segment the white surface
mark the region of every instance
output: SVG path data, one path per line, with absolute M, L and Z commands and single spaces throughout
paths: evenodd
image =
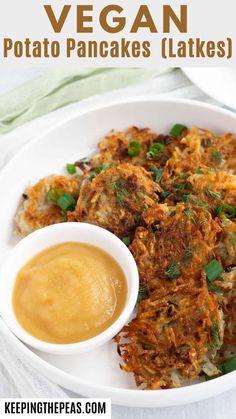
M 25 343 L 33 348 L 47 353 L 59 355 L 71 355 L 83 353 L 96 348 L 111 340 L 122 328 L 126 324 L 133 312 L 137 300 L 139 287 L 139 275 L 135 260 L 125 244 L 113 234 L 106 230 L 97 226 L 85 223 L 70 222 L 52 225 L 36 231 L 24 238 L 10 251 L 7 259 L 3 265 L 0 276 L 6 279 L 2 282 L 1 291 L 0 312 L 4 320 L 12 332 Z M 128 293 L 124 307 L 121 313 L 114 323 L 108 328 L 98 335 L 85 341 L 71 344 L 51 344 L 35 338 L 22 328 L 15 315 L 12 300 L 12 295 L 16 277 L 20 269 L 34 256 L 48 247 L 53 246 L 57 244 L 71 241 L 86 243 L 97 247 L 109 254 L 117 261 L 125 275 Z
M 40 68 L 34 68 L 27 67 L 23 68 L 18 68 L 16 72 L 14 68 L 10 69 L 0 69 L 0 95 L 6 93 L 11 90 L 26 82 L 30 81 L 29 80 L 39 76 L 42 75 L 45 70 L 45 69 L 38 67 Z
M 214 67 L 206 68 L 182 68 L 187 77 L 195 84 L 204 92 L 216 100 L 233 109 L 236 110 L 236 68 L 212 68 Z
M 85 156 L 95 148 L 97 141 L 113 128 L 122 130 L 132 125 L 147 126 L 157 132 L 168 132 L 174 121 L 179 121 L 188 126 L 196 125 L 210 129 L 219 134 L 225 133 L 225 126 L 228 131 L 236 132 L 236 118 L 235 114 L 213 107 L 195 102 L 169 101 L 152 98 L 135 98 L 130 100 L 126 98 L 103 106 L 99 105 L 95 106 L 91 105 L 89 110 L 78 111 L 64 123 L 58 121 L 57 126 L 29 144 L 23 151 L 16 156 L 2 172 L 0 179 L 0 187 L 2 194 L 6 197 L 0 208 L 0 217 L 3 222 L 0 241 L 0 248 L 1 262 L 6 257 L 14 243 L 12 236 L 12 221 L 19 197 L 28 183 L 53 172 L 62 171 L 66 161 L 71 161 Z M 136 390 L 131 375 L 126 374 L 119 369 L 119 359 L 116 353 L 115 345 L 111 342 L 93 351 L 72 357 L 48 355 L 41 353 L 37 356 L 17 340 L 18 346 L 23 356 L 27 356 L 28 362 L 51 379 L 71 390 L 79 392 L 83 395 L 94 397 L 111 397 L 113 403 L 131 406 L 170 406 L 203 399 L 218 394 L 236 385 L 236 372 L 224 376 L 217 379 L 187 387 L 162 391 L 144 391 Z M 17 188 L 15 184 L 15 175 L 16 171 L 18 175 Z M 86 138 L 86 143 L 78 140 L 78 132 L 80 138 Z

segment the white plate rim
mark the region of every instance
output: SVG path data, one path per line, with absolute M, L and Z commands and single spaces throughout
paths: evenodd
M 19 351 L 26 362 L 27 362 L 39 372 L 44 374 L 50 380 L 72 391 L 76 388 L 79 394 L 85 397 L 104 397 L 111 398 L 114 404 L 123 406 L 144 407 L 162 407 L 182 405 L 183 394 L 185 395 L 185 404 L 205 399 L 222 393 L 236 386 L 236 371 L 210 381 L 174 389 L 160 390 L 147 390 L 143 391 L 134 389 L 128 389 L 111 387 L 104 385 L 96 385 L 74 376 L 52 365 L 41 358 L 30 349 L 17 339 L 7 327 L 0 317 L 0 327 L 2 327 Z M 183 104 L 191 105 L 215 111 L 219 113 L 233 117 L 236 123 L 236 116 L 232 111 L 221 108 L 217 106 L 194 100 L 173 98 L 164 98 L 158 95 L 140 95 L 131 97 L 118 99 L 111 101 L 104 105 L 97 104 L 84 111 L 80 110 L 77 114 L 76 112 L 50 127 L 37 136 L 22 148 L 6 165 L 1 171 L 0 176 L 0 181 L 7 171 L 14 167 L 15 160 L 19 159 L 23 154 L 42 138 L 54 130 L 79 116 L 95 111 L 99 109 L 104 109 L 124 103 L 131 103 L 153 101 L 168 103 Z M 208 390 L 204 393 L 204 387 Z M 157 397 L 161 394 L 161 398 Z M 127 402 L 127 395 L 129 399 Z M 222 392 L 221 383 L 223 388 Z

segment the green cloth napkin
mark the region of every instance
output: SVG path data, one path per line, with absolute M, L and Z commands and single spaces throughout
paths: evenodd
M 33 119 L 69 104 L 93 95 L 116 89 L 133 85 L 152 78 L 166 71 L 165 69 L 156 68 L 152 69 L 138 68 L 101 68 L 95 69 L 88 68 L 84 69 L 77 69 L 53 71 L 48 71 L 43 75 L 34 79 L 7 93 L 0 96 L 0 134 L 7 133 L 16 127 Z

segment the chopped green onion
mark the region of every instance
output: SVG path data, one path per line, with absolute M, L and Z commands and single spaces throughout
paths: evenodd
M 187 184 L 185 183 L 177 183 L 173 184 L 173 187 L 176 189 L 182 190 L 185 189 Z
M 164 199 L 165 198 L 170 195 L 170 191 L 162 191 L 158 193 L 159 197 Z
M 181 196 L 181 200 L 186 203 L 191 202 L 192 197 L 191 194 L 184 194 Z
M 232 357 L 232 358 L 228 360 L 222 365 L 223 373 L 226 374 L 231 372 L 235 370 L 236 368 L 236 357 Z
M 68 163 L 66 166 L 67 172 L 72 175 L 76 173 L 76 166 L 73 164 Z
M 213 198 L 218 200 L 221 199 L 221 193 L 216 191 L 212 191 L 211 189 L 207 189 L 205 193 L 207 193 L 205 194 Z
M 96 179 L 96 176 L 104 171 L 108 170 L 110 167 L 110 165 L 104 164 L 101 165 L 96 167 L 95 170 L 90 171 L 90 175 L 89 180 L 92 181 L 95 177 Z
M 215 259 L 214 259 L 207 265 L 206 265 L 204 269 L 206 274 L 207 280 L 210 282 L 212 282 L 219 278 L 222 273 L 224 273 L 224 270 L 221 264 Z
M 212 338 L 214 343 L 217 344 L 218 344 L 220 339 L 219 336 L 219 329 L 217 324 L 213 324 L 212 329 Z
M 74 210 L 76 205 L 76 201 L 73 196 L 67 193 L 63 193 L 58 199 L 57 201 L 57 205 L 65 212 L 69 211 L 73 211 Z
M 184 213 L 195 225 L 196 223 L 196 221 L 194 217 L 197 215 L 196 211 L 191 208 L 188 208 L 184 209 Z
M 128 154 L 133 157 L 139 155 L 141 150 L 141 146 L 140 142 L 134 141 L 130 143 L 128 147 Z
M 216 208 L 216 215 L 220 216 L 224 218 L 231 218 L 235 217 L 236 213 L 236 208 L 229 204 L 225 203 L 220 205 Z
M 191 259 L 193 256 L 193 247 L 192 249 L 191 245 L 188 245 L 184 250 L 184 257 L 188 259 Z
M 53 202 L 57 204 L 64 212 L 74 210 L 74 209 L 76 205 L 76 201 L 73 196 L 68 193 L 65 192 L 64 194 L 60 189 L 54 188 L 50 188 L 47 194 L 48 199 Z
M 169 266 L 167 272 L 166 270 L 165 275 L 170 279 L 175 279 L 179 278 L 180 274 L 180 270 L 178 266 L 175 262 L 172 262 Z
M 123 206 L 123 194 L 122 190 L 117 190 L 116 193 L 117 203 L 118 201 L 119 206 Z
M 119 205 L 119 206 L 123 206 L 124 197 L 129 195 L 129 194 L 125 186 L 125 182 L 123 179 L 119 179 L 117 180 L 112 182 L 108 185 L 109 189 L 113 189 L 116 191 L 116 195 L 117 201 Z
M 203 169 L 199 168 L 196 170 L 196 174 L 204 174 L 204 173 Z
M 164 145 L 162 143 L 158 142 L 154 142 L 154 143 L 150 145 L 147 155 L 147 158 L 150 159 L 157 157 L 158 157 L 163 150 L 164 149 Z
M 178 137 L 183 133 L 183 131 L 187 129 L 188 128 L 184 125 L 180 124 L 175 124 L 170 131 L 170 135 Z
M 57 203 L 57 201 L 59 198 L 63 193 L 60 189 L 55 188 L 51 187 L 47 193 L 47 197 L 49 200 L 54 202 Z
M 96 167 L 95 169 L 95 173 L 98 174 L 99 174 L 104 171 L 109 169 L 110 167 L 111 166 L 107 164 L 103 164 L 101 165 Z
M 220 164 L 222 161 L 222 157 L 221 153 L 217 150 L 214 150 L 211 155 L 212 159 L 216 164 Z
M 131 239 L 128 235 L 127 237 L 123 237 L 122 242 L 123 240 L 123 243 L 127 246 L 129 246 L 131 242 Z
M 209 205 L 205 203 L 198 202 L 194 204 L 196 205 L 196 206 L 205 208 L 207 211 L 209 209 Z
M 159 183 L 161 179 L 163 173 L 163 169 L 158 168 L 155 166 L 150 166 L 150 169 L 153 173 L 153 178 L 156 183 Z

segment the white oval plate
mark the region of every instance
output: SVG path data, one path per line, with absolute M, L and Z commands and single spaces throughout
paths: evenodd
M 214 99 L 231 108 L 236 110 L 236 68 L 230 68 L 222 67 L 196 68 L 191 67 L 187 68 L 182 68 L 183 71 L 190 80 L 203 91 Z
M 1 231 L 0 240 L 0 263 L 5 257 L 17 241 L 13 236 L 13 218 L 20 196 L 29 182 L 33 182 L 52 173 L 64 173 L 65 163 L 84 157 L 95 150 L 97 142 L 113 128 L 119 130 L 125 129 L 132 125 L 143 127 L 149 127 L 159 133 L 166 133 L 174 123 L 180 122 L 190 127 L 195 125 L 209 129 L 220 134 L 231 131 L 236 133 L 236 117 L 233 113 L 211 106 L 197 102 L 182 100 L 169 100 L 152 97 L 139 98 L 120 100 L 104 107 L 99 106 L 86 113 L 80 113 L 72 119 L 58 125 L 26 146 L 23 150 L 14 157 L 0 175 L 0 189 L 3 197 L 0 208 Z M 85 354 L 69 356 L 58 356 L 34 352 L 22 343 L 9 331 L 9 337 L 18 348 L 23 358 L 39 371 L 53 381 L 73 391 L 85 396 L 111 398 L 114 404 L 141 407 L 160 407 L 184 404 L 200 400 L 223 392 L 236 385 L 236 371 L 217 379 L 177 389 L 150 391 L 141 391 L 136 388 L 132 375 L 122 372 L 119 367 L 119 357 L 116 351 L 116 346 L 110 342 L 95 350 Z

